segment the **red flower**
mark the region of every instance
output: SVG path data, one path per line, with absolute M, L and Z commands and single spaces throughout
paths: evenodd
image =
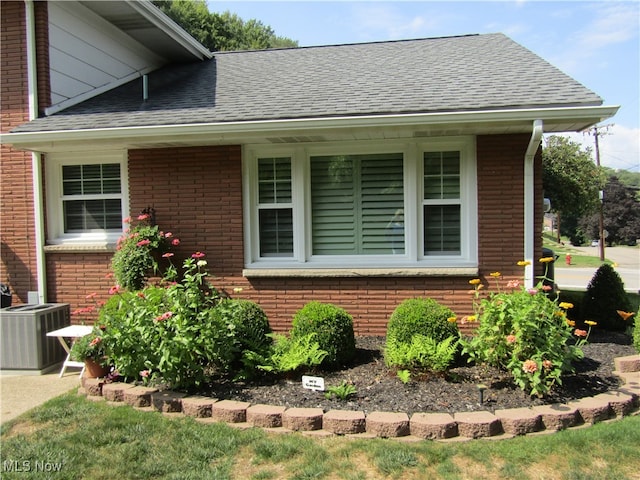
M 92 346 L 92 347 L 98 344 L 102 341 L 101 337 L 96 337 L 90 342 L 90 346 Z
M 205 255 L 205 254 L 199 251 L 195 253 L 190 256 L 195 259 L 200 259 L 206 256 Z
M 174 246 L 178 246 L 180 244 L 180 240 L 176 238 L 175 237 L 172 241 L 172 245 Z

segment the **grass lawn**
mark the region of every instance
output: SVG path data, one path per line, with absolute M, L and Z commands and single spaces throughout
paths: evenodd
M 638 479 L 640 470 L 640 415 L 548 435 L 530 436 L 505 440 L 484 440 L 445 443 L 426 441 L 410 443 L 394 440 L 372 440 L 337 437 L 313 438 L 298 434 L 274 434 L 258 429 L 238 430 L 223 424 L 198 422 L 191 418 L 139 411 L 127 406 L 110 406 L 71 393 L 51 400 L 41 407 L 1 426 L 2 479 L 58 478 L 63 479 L 246 479 L 255 480 L 278 479 L 488 479 Z
M 612 264 L 614 263 L 606 259 L 602 263 L 599 258 L 599 249 L 596 247 L 592 247 L 593 253 L 592 255 L 585 254 L 584 252 L 575 248 L 568 243 L 568 241 L 564 244 L 558 244 L 555 239 L 547 235 L 543 235 L 543 247 L 553 250 L 554 254 L 559 256 L 557 263 L 558 267 L 564 266 L 567 253 L 571 255 L 571 265 L 575 267 L 600 267 L 603 263 Z

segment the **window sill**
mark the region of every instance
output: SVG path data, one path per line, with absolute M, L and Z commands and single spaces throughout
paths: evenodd
M 116 251 L 116 244 L 104 244 L 106 243 L 98 244 L 79 244 L 66 243 L 68 244 L 44 245 L 44 253 L 112 253 Z
M 313 268 L 309 269 L 275 268 L 248 268 L 243 270 L 243 276 L 247 278 L 309 278 L 332 277 L 336 278 L 355 277 L 414 277 L 477 276 L 479 271 L 477 267 L 436 267 L 432 268 Z

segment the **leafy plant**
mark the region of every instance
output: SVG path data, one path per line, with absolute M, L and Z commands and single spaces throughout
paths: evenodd
M 76 339 L 71 348 L 71 357 L 73 360 L 83 362 L 87 360 L 92 360 L 101 365 L 106 366 L 109 361 L 103 339 L 103 333 L 101 329 L 97 327 L 94 327 L 90 334 Z
M 201 384 L 207 380 L 212 370 L 228 364 L 233 357 L 233 331 L 212 312 L 218 303 L 219 297 L 216 290 L 207 283 L 206 261 L 201 258 L 205 255 L 198 252 L 185 261 L 183 279 L 179 282 L 170 282 L 163 286 L 148 286 L 137 293 L 115 290 L 115 298 L 110 300 L 101 312 L 100 319 L 105 328 L 103 338 L 115 367 L 121 375 L 130 379 L 142 377 L 160 380 L 175 388 L 183 388 Z
M 317 341 L 315 332 L 307 335 L 289 338 L 284 335 L 278 334 L 268 334 L 268 336 L 274 340 L 270 351 L 266 356 L 255 351 L 249 351 L 245 356 L 245 361 L 259 369 L 267 372 L 276 373 L 284 373 L 297 371 L 306 367 L 312 367 L 320 365 L 328 353 L 321 349 Z
M 469 361 L 481 362 L 510 371 L 516 384 L 531 395 L 543 396 L 549 393 L 554 384 L 562 384 L 561 374 L 574 371 L 573 362 L 582 358 L 583 354 L 580 346 L 585 342 L 590 332 L 574 328 L 575 322 L 566 318 L 566 309 L 573 308 L 571 304 L 551 300 L 546 293 L 551 289 L 540 282 L 535 289 L 519 288 L 519 282 L 510 281 L 505 291 L 501 291 L 498 283 L 498 293 L 493 293 L 481 301 L 477 314 L 480 325 L 474 337 L 470 339 L 460 339 L 464 353 L 469 354 Z M 476 286 L 476 294 L 480 287 L 480 282 L 473 282 Z M 546 263 L 553 259 L 544 258 L 541 262 Z M 518 262 L 522 266 L 526 266 L 529 262 Z M 496 273 L 491 275 L 498 279 L 500 275 Z
M 179 244 L 179 240 L 173 237 L 172 233 L 161 231 L 155 223 L 155 211 L 151 208 L 147 208 L 137 218 L 138 223 L 129 227 L 118 240 L 116 251 L 112 259 L 111 265 L 117 285 L 128 290 L 141 290 L 149 276 L 159 272 L 159 267 L 156 258 L 168 252 L 169 248 Z M 128 223 L 131 221 L 128 217 L 124 222 Z
M 328 352 L 322 364 L 329 366 L 345 365 L 354 358 L 356 351 L 352 317 L 343 309 L 334 305 L 317 302 L 309 302 L 294 315 L 291 337 L 294 340 L 312 333 L 317 335 L 313 338 L 318 342 L 320 349 Z
M 411 374 L 410 370 L 404 369 L 405 370 L 401 370 L 397 371 L 397 377 L 401 380 L 403 384 L 408 384 L 411 378 Z
M 636 315 L 635 320 L 635 324 L 632 332 L 633 344 L 637 352 L 640 353 L 640 319 L 640 308 Z M 619 313 L 624 320 L 628 320 L 633 317 L 633 313 L 621 311 L 617 313 Z
M 396 340 L 387 341 L 385 349 L 385 361 L 388 366 L 419 368 L 425 368 L 437 372 L 445 371 L 451 364 L 455 358 L 457 352 L 458 342 L 458 337 L 451 336 L 443 341 L 439 342 L 430 337 L 420 334 L 416 334 L 412 338 L 410 343 L 400 342 Z
M 357 390 L 354 385 L 344 381 L 338 386 L 332 386 L 328 387 L 325 396 L 328 399 L 335 397 L 343 401 L 356 394 Z
M 628 324 L 617 314 L 617 310 L 631 311 L 631 303 L 624 289 L 624 285 L 620 277 L 611 265 L 603 264 L 598 269 L 589 283 L 583 299 L 582 310 L 589 319 L 597 322 L 600 328 L 615 331 L 623 331 L 627 328 Z

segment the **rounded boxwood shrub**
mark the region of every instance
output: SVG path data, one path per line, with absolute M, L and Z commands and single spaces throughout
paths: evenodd
M 413 336 L 419 334 L 431 338 L 439 343 L 452 336 L 458 336 L 458 328 L 456 323 L 449 322 L 448 319 L 456 315 L 450 309 L 429 298 L 413 298 L 405 300 L 397 306 L 390 318 L 387 328 L 387 343 L 390 339 L 402 343 L 411 343 Z
M 250 350 L 257 352 L 262 352 L 273 342 L 270 336 L 266 336 L 272 332 L 267 316 L 261 307 L 256 303 L 252 301 L 243 299 L 225 299 L 218 304 L 215 308 L 217 312 L 223 316 L 226 321 L 232 328 L 236 344 L 241 351 Z
M 331 304 L 314 301 L 307 304 L 294 315 L 291 335 L 292 339 L 300 338 L 312 333 L 316 334 L 314 340 L 318 342 L 320 349 L 326 351 L 327 355 L 321 365 L 332 366 L 337 366 L 346 364 L 354 358 L 356 351 L 352 317 L 343 309 Z
M 581 308 L 583 320 L 589 320 L 597 322 L 599 327 L 606 330 L 617 331 L 625 331 L 629 324 L 622 319 L 617 313 L 618 310 L 627 311 L 631 311 L 631 303 L 624 289 L 624 285 L 620 277 L 610 264 L 603 264 L 596 272 L 588 285 Z

